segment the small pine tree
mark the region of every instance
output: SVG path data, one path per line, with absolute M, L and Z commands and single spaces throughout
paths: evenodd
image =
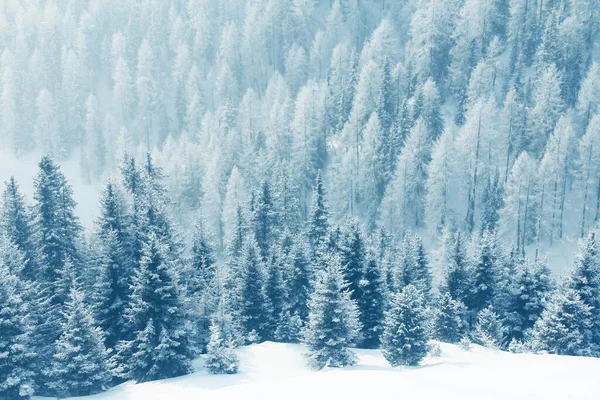
M 385 314 L 384 327 L 381 341 L 383 354 L 385 358 L 393 367 L 401 365 L 413 366 L 418 365 L 428 352 L 428 335 L 426 325 L 427 318 L 423 304 L 424 300 L 421 292 L 412 285 L 407 285 L 401 292 L 391 296 L 389 308 Z
M 480 344 L 487 347 L 498 348 L 503 346 L 505 338 L 504 331 L 504 327 L 503 327 L 499 317 L 494 311 L 491 306 L 480 311 L 477 315 L 477 322 L 473 333 L 476 341 Z
M 294 343 L 298 342 L 301 338 L 300 333 L 302 329 L 302 319 L 298 315 L 294 314 L 292 315 L 289 310 L 286 309 L 281 315 L 278 321 L 277 327 L 275 331 L 275 340 L 286 343 Z
M 25 400 L 30 398 L 34 391 L 33 374 L 33 358 L 28 349 L 28 336 L 27 325 L 24 315 L 26 311 L 19 291 L 16 277 L 0 262 L 0 393 L 0 398 L 4 399 Z
M 329 211 L 326 199 L 326 193 L 320 171 L 317 174 L 313 191 L 308 232 L 308 236 L 313 252 L 313 262 L 316 261 L 316 257 L 325 245 L 328 237 L 329 227 Z
M 316 369 L 321 369 L 327 366 L 332 367 L 340 367 L 354 364 L 356 355 L 348 348 L 355 343 L 359 335 L 360 329 L 357 306 L 350 296 L 348 284 L 344 281 L 340 257 L 336 255 L 329 255 L 324 269 L 318 273 L 315 289 L 309 300 L 309 317 L 304 333 L 304 342 L 308 348 L 307 358 L 310 366 Z
M 83 293 L 77 289 L 71 288 L 70 298 L 65 307 L 65 321 L 62 325 L 62 333 L 55 345 L 55 351 L 52 363 L 52 369 L 47 373 L 51 380 L 48 386 L 61 397 L 84 396 L 98 393 L 107 389 L 112 379 L 111 367 L 106 350 L 104 346 L 102 334 L 99 328 L 95 326 L 91 312 L 85 303 Z
M 210 327 L 211 336 L 207 348 L 207 355 L 205 361 L 205 366 L 210 374 L 234 374 L 238 372 L 239 360 L 234 349 L 233 339 L 224 337 L 221 324 L 217 323 L 214 320 Z
M 375 259 L 371 257 L 367 262 L 363 280 L 361 282 L 361 290 L 362 296 L 357 302 L 360 314 L 360 320 L 362 327 L 362 335 L 361 347 L 366 348 L 377 348 L 379 345 L 385 306 L 385 293 L 386 289 L 384 277 L 380 267 Z
M 563 288 L 558 290 L 549 302 L 533 329 L 531 343 L 532 348 L 539 351 L 547 351 L 554 354 L 567 355 L 589 355 L 591 342 L 591 307 L 585 304 L 574 289 Z
M 458 343 L 465 333 L 466 323 L 465 325 L 466 308 L 462 302 L 452 299 L 448 293 L 445 293 L 440 296 L 438 307 L 438 311 L 435 318 L 434 325 L 436 339 L 449 343 Z

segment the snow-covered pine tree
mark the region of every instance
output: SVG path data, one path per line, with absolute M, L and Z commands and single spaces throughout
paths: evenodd
M 274 206 L 270 183 L 266 179 L 261 182 L 255 201 L 251 221 L 255 237 L 260 250 L 261 257 L 266 261 L 270 249 L 276 237 L 276 217 L 277 217 Z
M 284 279 L 283 268 L 275 259 L 266 266 L 265 295 L 268 301 L 270 307 L 269 326 L 267 330 L 269 335 L 264 339 L 271 340 L 275 339 L 275 332 L 280 321 L 283 317 L 284 310 L 288 310 L 288 294 Z
M 502 197 L 502 187 L 501 185 L 499 172 L 497 169 L 492 179 L 489 175 L 483 193 L 482 203 L 481 226 L 482 231 L 488 231 L 492 232 L 495 231 L 499 218 L 499 211 L 503 208 Z
M 261 258 L 260 251 L 252 233 L 245 240 L 239 265 L 237 266 L 238 272 L 236 293 L 237 299 L 236 304 L 239 308 L 237 312 L 240 316 L 246 340 L 250 342 L 265 340 L 269 335 L 268 331 L 271 313 L 271 307 L 265 292 L 266 273 L 264 264 Z
M 318 171 L 313 189 L 312 202 L 308 230 L 308 236 L 313 254 L 313 262 L 317 260 L 317 255 L 322 251 L 321 249 L 325 244 L 327 240 L 330 225 L 329 222 L 329 208 L 326 199 L 326 193 L 320 170 Z
M 476 341 L 483 346 L 495 348 L 502 347 L 505 341 L 505 334 L 503 325 L 498 315 L 490 305 L 477 314 L 477 320 L 473 334 Z
M 103 337 L 101 329 L 95 326 L 91 310 L 85 302 L 83 293 L 78 288 L 72 288 L 65 309 L 61 337 L 56 341 L 51 370 L 47 372 L 50 379 L 48 383 L 49 388 L 60 397 L 83 396 L 95 394 L 106 390 L 109 386 L 113 376 L 107 352 L 103 342 Z
M 465 333 L 466 327 L 466 307 L 461 301 L 452 299 L 449 293 L 445 292 L 439 298 L 437 311 L 434 323 L 435 338 L 441 341 L 449 343 L 458 343 Z
M 6 265 L 0 260 L 0 365 L 0 398 L 4 399 L 25 400 L 29 399 L 34 392 L 34 368 L 39 368 L 34 363 L 34 357 L 29 348 L 31 344 L 27 319 L 27 310 L 23 301 L 20 287 L 25 283 L 19 284 L 16 276 L 9 271 Z
M 479 242 L 478 247 L 475 251 L 475 258 L 472 265 L 473 281 L 473 294 L 472 301 L 466 304 L 474 311 L 478 312 L 489 306 L 493 303 L 497 290 L 497 284 L 500 265 L 497 240 L 494 234 L 487 231 L 485 231 Z
M 362 296 L 361 282 L 363 278 L 367 260 L 367 245 L 360 221 L 355 218 L 350 218 L 345 223 L 343 229 L 343 234 L 339 252 L 344 273 L 344 278 L 348 285 L 348 289 L 350 290 L 352 299 L 358 301 Z
M 600 242 L 596 236 L 596 232 L 591 232 L 581 243 L 578 251 L 575 256 L 574 267 L 570 275 L 567 279 L 567 287 L 576 291 L 583 303 L 590 308 L 591 318 L 591 325 L 590 327 L 592 335 L 591 339 L 594 345 L 594 351 L 600 352 Z
M 432 286 L 432 278 L 424 246 L 420 238 L 416 235 L 405 236 L 400 252 L 401 264 L 397 283 L 400 288 L 410 284 L 416 287 L 425 297 L 430 294 Z
M 121 342 L 117 350 L 117 358 L 120 375 L 138 382 L 143 382 L 183 375 L 191 371 L 192 348 L 185 325 L 185 316 L 183 312 L 183 305 L 174 275 L 173 266 L 167 255 L 165 246 L 152 232 L 143 247 L 141 261 L 134 271 L 130 300 L 125 312 L 126 319 L 130 322 L 129 330 L 135 335 L 130 339 Z
M 361 287 L 361 297 L 356 301 L 360 312 L 359 317 L 362 326 L 360 347 L 367 348 L 376 348 L 379 346 L 385 307 L 386 307 L 386 291 L 385 278 L 381 266 L 371 254 L 367 260 L 363 277 L 360 283 Z
M 343 270 L 339 255 L 329 254 L 327 258 L 327 262 L 323 269 L 317 272 L 317 277 L 314 290 L 309 301 L 309 315 L 307 324 L 305 328 L 303 341 L 308 347 L 307 359 L 310 366 L 316 369 L 321 369 L 327 366 L 332 367 L 340 367 L 354 364 L 356 355 L 348 348 L 354 344 L 359 336 L 361 327 L 358 317 L 358 310 L 356 304 L 351 298 L 351 294 L 348 290 L 348 284 L 344 281 Z
M 306 321 L 308 314 L 308 301 L 312 288 L 312 283 L 314 279 L 314 272 L 310 260 L 310 248 L 306 236 L 300 233 L 294 236 L 285 267 L 285 282 L 289 307 L 289 311 L 292 316 L 298 316 L 302 321 Z
M 391 295 L 388 309 L 385 313 L 381 343 L 382 351 L 385 358 L 393 367 L 405 365 L 411 366 L 418 365 L 428 352 L 428 335 L 426 325 L 426 318 L 423 295 L 418 289 L 411 285 L 407 285 L 399 293 Z
M 533 329 L 531 341 L 531 348 L 540 351 L 547 351 L 554 354 L 569 355 L 591 355 L 591 332 L 592 320 L 591 307 L 585 304 L 574 289 L 562 288 L 555 292 Z
M 15 245 L 17 249 L 23 253 L 25 257 L 25 264 L 20 272 L 20 279 L 31 280 L 35 280 L 35 264 L 37 259 L 36 248 L 32 236 L 31 217 L 24 198 L 14 177 L 12 177 L 6 182 L 1 201 L 0 226 L 0 230 L 6 237 L 8 241 Z
M 207 347 L 207 353 L 204 364 L 210 374 L 233 374 L 237 373 L 239 365 L 239 360 L 235 351 L 234 346 L 233 339 L 229 337 L 222 332 L 223 326 L 219 323 L 214 321 L 211 323 L 210 330 L 211 334 Z
M 452 299 L 462 302 L 464 304 L 470 303 L 472 298 L 472 288 L 470 271 L 468 269 L 468 263 L 464 241 L 462 234 L 457 232 L 452 242 L 444 272 L 444 281 L 442 287 L 442 291 L 448 293 Z

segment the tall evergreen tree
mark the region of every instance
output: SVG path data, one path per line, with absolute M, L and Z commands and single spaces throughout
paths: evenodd
M 385 358 L 393 367 L 401 365 L 418 365 L 428 352 L 428 335 L 426 325 L 426 317 L 422 293 L 412 285 L 407 285 L 402 291 L 391 296 L 388 310 L 385 314 L 384 325 L 381 341 L 382 351 Z
M 457 300 L 453 300 L 448 292 L 442 294 L 439 299 L 437 312 L 434 323 L 435 338 L 441 341 L 451 343 L 458 343 L 465 334 L 466 326 L 465 327 L 466 307 L 462 302 Z
M 329 222 L 329 209 L 326 200 L 326 193 L 320 171 L 319 171 L 315 180 L 315 184 L 313 188 L 312 203 L 310 212 L 308 232 L 309 240 L 313 250 L 313 261 L 315 261 L 315 255 L 326 242 L 330 225 Z
M 359 317 L 362 327 L 362 339 L 360 345 L 364 348 L 376 348 L 379 346 L 385 307 L 386 307 L 386 292 L 385 277 L 380 265 L 373 256 L 369 256 L 366 265 L 363 278 L 361 282 L 361 297 L 357 302 L 359 310 Z
M 52 368 L 48 374 L 51 380 L 48 384 L 52 391 L 61 397 L 84 396 L 99 393 L 108 388 L 112 378 L 111 366 L 108 360 L 108 354 L 104 346 L 101 329 L 96 327 L 90 310 L 84 301 L 83 293 L 79 289 L 72 288 L 65 309 L 65 320 L 62 325 L 62 334 L 57 341 L 52 363 Z
M 442 288 L 442 292 L 447 292 L 453 300 L 457 300 L 465 304 L 470 303 L 472 298 L 471 289 L 471 276 L 469 272 L 467 263 L 465 245 L 462 236 L 459 231 L 455 236 L 450 249 L 444 272 L 444 280 Z
M 360 333 L 360 325 L 356 303 L 351 298 L 351 294 L 348 290 L 348 285 L 344 280 L 340 257 L 336 255 L 329 255 L 324 269 L 318 271 L 315 289 L 310 298 L 309 305 L 309 317 L 304 334 L 304 342 L 308 348 L 307 358 L 313 368 L 320 369 L 326 366 L 333 367 L 341 367 L 354 364 L 355 356 L 349 347 L 355 343 Z
M 23 196 L 20 192 L 19 187 L 13 176 L 5 184 L 5 188 L 2 195 L 0 221 L 0 230 L 13 245 L 25 255 L 25 264 L 21 270 L 20 275 L 21 279 L 31 280 L 35 279 L 36 266 L 35 265 L 37 259 L 36 248 L 32 236 L 31 217 Z
M 473 295 L 472 300 L 468 305 L 476 312 L 478 312 L 491 305 L 492 305 L 497 291 L 497 286 L 499 270 L 499 257 L 496 239 L 492 233 L 485 231 L 482 237 L 473 262 Z
M 359 220 L 353 218 L 348 220 L 345 224 L 339 252 L 344 271 L 344 278 L 347 283 L 353 300 L 359 300 L 362 296 L 362 290 L 361 285 L 366 267 L 367 257 L 367 243 Z
M 172 263 L 166 254 L 167 248 L 154 234 L 150 234 L 142 250 L 142 258 L 135 270 L 132 282 L 132 291 L 125 315 L 130 325 L 129 329 L 134 333 L 133 338 L 122 342 L 118 348 L 117 359 L 120 364 L 120 373 L 123 377 L 143 382 L 183 375 L 191 371 L 191 359 L 193 355 L 188 333 L 186 329 L 180 293 L 176 282 Z
M 266 260 L 269 251 L 276 237 L 276 215 L 270 185 L 267 180 L 262 180 L 254 205 L 252 216 L 252 225 L 255 237 L 260 250 L 261 257 Z
M 28 311 L 25 307 L 16 276 L 10 273 L 7 267 L 0 260 L 0 373 L 0 398 L 7 399 L 21 399 L 26 400 L 30 398 L 34 391 L 34 368 L 39 368 L 33 362 L 35 358 L 28 347 L 31 346 L 26 315 Z

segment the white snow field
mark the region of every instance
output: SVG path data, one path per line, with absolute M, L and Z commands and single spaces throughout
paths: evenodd
M 177 378 L 141 384 L 126 383 L 101 394 L 84 398 L 88 400 L 143 400 L 166 399 L 179 400 L 262 399 L 305 399 L 309 400 L 330 399 L 423 399 L 466 400 L 508 399 L 512 400 L 555 399 L 567 400 L 600 399 L 600 359 L 549 355 L 513 354 L 475 346 L 467 352 L 454 345 L 441 343 L 442 357 L 426 358 L 420 367 L 402 368 L 391 368 L 378 350 L 355 350 L 360 359 L 356 366 L 339 369 L 311 370 L 306 367 L 303 358 L 304 346 L 268 342 L 239 349 L 240 371 L 237 375 L 209 375 L 202 367 L 202 359 L 196 361 L 197 373 Z

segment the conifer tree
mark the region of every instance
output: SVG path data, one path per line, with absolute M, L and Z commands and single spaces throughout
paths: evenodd
M 285 280 L 289 311 L 291 316 L 297 316 L 304 322 L 308 316 L 308 301 L 312 288 L 313 275 L 312 266 L 310 262 L 310 254 L 309 246 L 304 235 L 299 234 L 293 240 L 285 266 Z
M 17 249 L 23 253 L 25 257 L 25 264 L 21 270 L 20 275 L 22 279 L 31 280 L 35 279 L 35 263 L 37 259 L 36 249 L 32 237 L 31 217 L 24 198 L 14 177 L 12 177 L 5 184 L 1 202 L 2 205 L 0 217 L 0 230 L 11 243 L 15 245 Z
M 386 307 L 386 294 L 385 277 L 381 267 L 373 256 L 369 256 L 361 283 L 361 297 L 357 302 L 362 330 L 360 346 L 364 348 L 376 348 L 379 346 L 385 307 Z
M 477 315 L 477 322 L 474 331 L 474 336 L 478 343 L 488 347 L 498 348 L 504 344 L 505 337 L 504 328 L 498 315 L 490 305 L 486 308 L 481 310 Z
M 329 223 L 329 209 L 325 198 L 326 193 L 320 171 L 318 171 L 313 189 L 312 202 L 310 213 L 308 232 L 309 241 L 313 250 L 313 262 L 315 259 L 315 255 L 325 243 L 327 239 L 330 224 Z
M 351 298 L 358 301 L 362 296 L 362 291 L 361 284 L 366 266 L 367 256 L 367 243 L 360 223 L 358 219 L 349 219 L 346 223 L 343 229 L 343 236 L 341 241 L 339 253 L 341 257 L 341 261 L 344 269 L 344 279 L 349 284 L 348 288 L 351 293 Z
M 410 284 L 414 286 L 425 295 L 431 293 L 432 279 L 423 243 L 417 235 L 414 236 L 407 236 L 403 242 L 400 254 L 401 260 L 401 268 L 399 272 L 400 276 L 397 280 L 398 284 L 402 287 Z
M 458 343 L 465 333 L 466 327 L 465 325 L 466 309 L 465 305 L 460 301 L 452 299 L 452 298 L 448 292 L 442 294 L 439 299 L 438 308 L 434 322 L 435 338 L 441 341 L 449 343 Z
M 252 225 L 255 237 L 260 250 L 260 254 L 263 259 L 266 259 L 269 251 L 273 243 L 276 236 L 276 217 L 270 185 L 267 180 L 262 180 L 254 205 L 252 216 Z
M 416 366 L 428 353 L 428 335 L 426 325 L 426 318 L 423 296 L 420 291 L 411 285 L 407 285 L 398 293 L 391 296 L 388 310 L 385 313 L 383 332 L 381 340 L 382 351 L 385 358 L 393 367 L 401 365 Z
M 567 286 L 576 291 L 583 304 L 590 308 L 590 312 L 592 316 L 590 329 L 592 333 L 592 340 L 595 347 L 597 347 L 596 351 L 600 351 L 600 244 L 594 232 L 589 234 L 587 238 L 582 241 L 578 252 L 575 257 L 574 268 L 571 274 L 567 280 Z
M 210 374 L 237 374 L 239 361 L 234 349 L 233 341 L 223 336 L 221 324 L 213 322 L 210 327 L 211 336 L 207 348 L 207 355 L 205 361 L 205 366 Z
M 304 333 L 304 342 L 308 348 L 307 357 L 310 365 L 316 369 L 321 369 L 327 366 L 332 367 L 341 367 L 354 364 L 355 356 L 349 348 L 356 342 L 360 332 L 360 323 L 358 319 L 358 310 L 356 304 L 351 298 L 348 285 L 344 280 L 340 256 L 330 254 L 327 258 L 327 263 L 322 270 L 318 271 L 315 289 L 311 295 L 309 302 L 309 317 Z
M 65 320 L 62 325 L 62 333 L 57 341 L 52 362 L 52 368 L 48 374 L 51 380 L 48 384 L 52 391 L 61 397 L 84 396 L 98 393 L 107 389 L 112 379 L 111 366 L 108 360 L 108 354 L 104 346 L 101 329 L 95 326 L 91 311 L 85 303 L 83 293 L 75 288 L 71 288 L 69 299 L 65 307 Z
M 34 358 L 29 347 L 31 343 L 30 341 L 26 315 L 28 311 L 25 306 L 16 276 L 10 273 L 6 266 L 0 259 L 0 355 L 0 398 L 6 399 L 25 400 L 29 399 L 34 391 L 34 368 L 39 368 L 34 363 Z
M 540 318 L 534 326 L 532 334 L 531 345 L 534 349 L 547 351 L 554 354 L 583 356 L 590 354 L 591 337 L 590 330 L 592 325 L 591 316 L 591 307 L 585 304 L 574 289 L 562 288 L 556 292 L 548 303 Z
M 266 270 L 260 255 L 260 250 L 253 236 L 251 234 L 245 241 L 240 262 L 237 292 L 239 309 L 238 311 L 247 341 L 256 341 L 265 340 L 269 335 L 268 331 L 271 313 L 271 307 L 265 292 Z
M 496 239 L 492 233 L 485 231 L 480 241 L 479 247 L 476 251 L 476 257 L 473 263 L 473 293 L 472 302 L 467 304 L 475 311 L 478 312 L 489 306 L 493 303 L 497 290 L 497 285 L 499 270 L 499 259 Z
M 442 290 L 448 293 L 453 300 L 459 301 L 466 305 L 468 303 L 470 304 L 472 296 L 471 291 L 471 277 L 468 268 L 465 249 L 462 236 L 459 231 L 452 242 L 448 258 L 444 273 L 444 281 Z
M 140 382 L 144 382 L 183 375 L 191 371 L 192 348 L 189 339 L 189 334 L 186 329 L 180 292 L 175 280 L 172 262 L 165 254 L 166 248 L 152 232 L 143 247 L 140 263 L 135 269 L 132 281 L 132 291 L 125 315 L 130 325 L 129 330 L 135 334 L 131 339 L 122 342 L 118 348 L 117 359 L 120 364 L 120 376 Z

